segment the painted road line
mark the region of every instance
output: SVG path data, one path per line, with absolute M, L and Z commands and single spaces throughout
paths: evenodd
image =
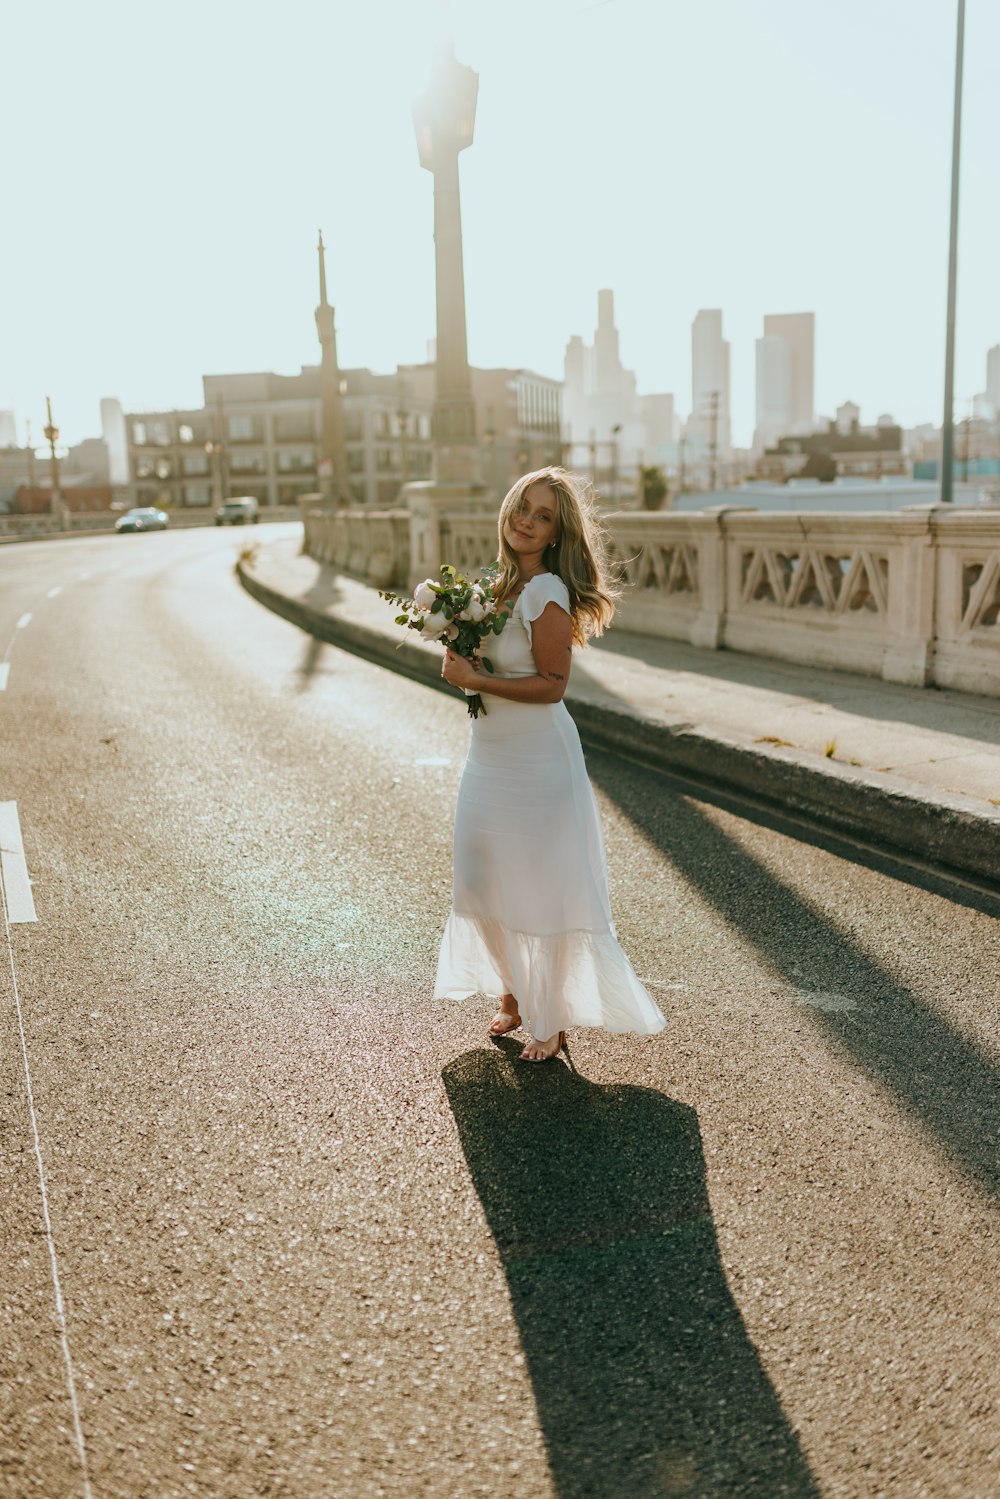
M 0 662 L 0 691 L 5 690 L 7 686 L 10 668 L 9 662 Z
M 30 622 L 33 615 L 29 612 L 22 615 L 18 620 L 15 627 L 15 630 L 20 630 L 25 628 Z
M 28 923 L 37 921 L 31 884 L 28 874 L 16 802 L 0 802 L 0 882 L 3 886 L 7 920 L 11 923 Z
M 66 1377 L 67 1389 L 72 1415 L 74 1441 L 81 1470 L 83 1499 L 94 1499 L 89 1476 L 88 1456 L 82 1428 L 77 1391 L 77 1383 L 69 1345 L 68 1328 L 54 1237 L 31 1078 L 27 1043 L 17 977 L 11 929 L 12 919 L 6 881 L 6 868 L 0 858 L 0 904 L 3 914 L 4 933 L 14 997 L 28 1105 L 39 1184 L 43 1219 Z M 14 816 L 16 826 L 16 803 L 0 803 L 0 818 L 10 806 L 15 809 Z
M 60 594 L 62 590 L 60 586 L 57 585 L 48 591 L 45 598 L 54 598 Z

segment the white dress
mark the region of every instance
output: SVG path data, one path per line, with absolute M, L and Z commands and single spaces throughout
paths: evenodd
M 483 693 L 487 714 L 472 721 L 470 747 L 458 795 L 454 839 L 453 906 L 442 939 L 434 997 L 463 999 L 477 993 L 516 995 L 524 1028 L 542 1040 L 570 1026 L 601 1027 L 614 1032 L 655 1033 L 667 1023 L 618 944 L 610 912 L 604 844 L 595 797 L 588 778 L 577 729 L 564 704 L 525 704 Z M 561 578 L 546 572 L 527 582 L 501 634 L 483 646 L 499 678 L 538 675 L 531 648 L 531 626 L 551 601 L 569 612 L 569 594 Z

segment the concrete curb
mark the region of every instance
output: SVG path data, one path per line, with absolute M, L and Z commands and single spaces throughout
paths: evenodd
M 825 828 L 889 852 L 900 853 L 1000 891 L 1000 812 L 974 811 L 960 797 L 919 788 L 896 777 L 824 760 L 803 760 L 790 751 L 705 726 L 665 723 L 572 695 L 565 700 L 586 745 L 625 756 L 644 765 L 731 793 L 749 795 L 782 813 L 801 816 Z M 256 600 L 313 636 L 445 692 L 437 659 L 406 639 L 398 649 L 389 636 L 315 608 L 268 586 L 240 559 L 236 570 L 242 586 Z

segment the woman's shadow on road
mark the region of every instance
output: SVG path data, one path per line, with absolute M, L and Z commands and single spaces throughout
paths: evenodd
M 503 1262 L 556 1488 L 561 1499 L 670 1496 L 818 1499 L 819 1491 L 730 1294 L 720 1259 L 706 1188 L 704 1161 L 695 1111 L 649 1088 L 595 1085 L 562 1065 L 529 1065 L 518 1062 L 519 1045 L 507 1038 L 490 1050 L 471 1050 L 444 1069 L 443 1078 L 469 1167 Z

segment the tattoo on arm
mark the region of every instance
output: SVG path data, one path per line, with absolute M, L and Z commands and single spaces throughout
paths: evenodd
M 561 682 L 565 680 L 565 677 L 561 674 L 553 672 L 548 674 L 551 679 Z

